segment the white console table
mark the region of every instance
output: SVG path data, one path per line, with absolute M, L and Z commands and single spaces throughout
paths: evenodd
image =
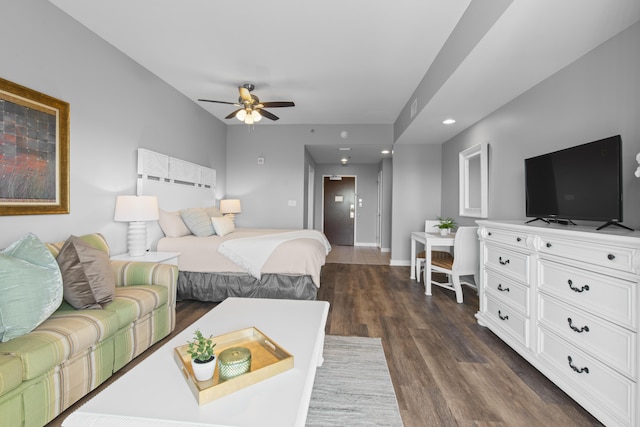
M 481 274 L 479 287 L 480 307 L 476 316 L 480 324 L 487 327 L 607 426 L 640 426 L 639 384 L 640 364 L 640 346 L 638 338 L 640 309 L 640 233 L 614 229 L 596 231 L 594 227 L 550 225 L 525 225 L 521 222 L 508 222 L 479 220 Z

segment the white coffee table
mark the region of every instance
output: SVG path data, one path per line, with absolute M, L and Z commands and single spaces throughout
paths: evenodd
M 74 412 L 62 422 L 63 427 L 137 426 L 141 427 L 154 426 L 272 426 L 277 427 L 304 426 L 317 367 L 323 363 L 324 330 L 330 304 L 322 301 L 229 298 L 161 347 L 154 353 Z M 199 406 L 188 386 L 173 357 L 174 348 L 182 345 L 192 338 L 193 332 L 198 328 L 206 335 L 218 335 L 254 326 L 294 356 L 294 368 L 213 401 Z

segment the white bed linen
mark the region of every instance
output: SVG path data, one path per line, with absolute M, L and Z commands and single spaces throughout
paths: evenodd
M 247 273 L 244 269 L 218 252 L 218 248 L 221 243 L 228 240 L 262 236 L 268 234 L 296 231 L 289 229 L 250 229 L 238 228 L 234 232 L 222 237 L 216 235 L 207 237 L 186 236 L 173 238 L 165 237 L 160 239 L 157 246 L 158 251 L 179 252 L 178 266 L 180 271 L 225 273 L 226 272 L 239 273 L 237 272 Z M 320 240 L 313 238 L 302 238 L 284 242 L 277 246 L 261 268 L 261 274 L 310 275 L 315 285 L 320 287 L 320 271 L 326 260 L 327 248 Z

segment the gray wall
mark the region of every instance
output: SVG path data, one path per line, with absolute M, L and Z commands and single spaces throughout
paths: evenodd
M 410 232 L 424 230 L 424 220 L 429 219 L 434 219 L 441 214 L 441 145 L 404 145 L 394 146 L 393 167 L 392 200 L 391 265 L 408 265 L 410 258 Z
M 633 175 L 637 165 L 635 158 L 640 149 L 640 37 L 640 22 L 614 37 L 443 145 L 442 215 L 457 217 L 461 224 L 472 224 L 474 218 L 458 218 L 458 152 L 481 142 L 488 141 L 490 145 L 489 166 L 489 218 L 523 220 L 525 216 L 524 163 L 525 158 L 619 134 L 623 137 L 623 224 L 636 229 L 640 227 L 640 180 Z
M 315 207 L 316 229 L 323 230 L 323 176 L 339 175 L 356 177 L 356 200 L 362 199 L 362 208 L 356 202 L 355 236 L 355 245 L 368 246 L 375 246 L 376 242 L 376 237 L 377 193 L 378 186 L 377 181 L 378 165 L 374 164 L 350 164 L 346 166 L 339 165 L 317 164 L 315 170 L 316 175 L 315 196 Z
M 224 124 L 92 33 L 48 2 L 37 0 L 16 1 L 3 1 L 2 8 L 3 23 L 0 27 L 0 39 L 4 41 L 0 63 L 0 77 L 68 102 L 70 106 L 70 215 L 0 216 L 0 247 L 4 247 L 28 232 L 33 232 L 44 241 L 64 240 L 71 234 L 100 232 L 105 235 L 114 253 L 126 252 L 127 224 L 113 222 L 115 198 L 117 194 L 135 194 L 136 162 L 136 148 L 143 147 L 217 169 L 218 191 L 224 193 L 226 169 L 226 133 Z
M 301 228 L 306 226 L 307 183 L 308 165 L 313 163 L 305 149 L 306 145 L 327 145 L 392 144 L 392 125 L 276 125 L 261 124 L 251 128 L 245 125 L 232 125 L 227 127 L 227 193 L 224 197 L 241 199 L 243 213 L 236 215 L 236 226 L 243 227 Z M 321 229 L 321 217 L 318 213 L 321 208 L 321 192 L 318 186 L 322 179 L 322 171 L 315 165 L 316 194 L 315 219 L 315 229 Z M 367 243 L 375 240 L 375 220 L 370 231 L 361 231 Z M 346 142 L 339 137 L 340 131 L 348 129 L 350 139 Z M 264 165 L 257 165 L 257 157 L 265 157 Z M 289 206 L 289 201 L 295 202 L 295 206 Z M 371 241 L 369 233 L 374 233 Z M 369 224 L 369 218 L 364 223 Z
M 382 207 L 381 242 L 381 250 L 385 252 L 391 252 L 392 216 L 393 166 L 393 162 L 391 158 L 385 158 L 379 165 L 379 167 L 382 172 Z

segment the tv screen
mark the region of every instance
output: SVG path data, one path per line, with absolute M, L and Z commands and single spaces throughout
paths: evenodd
M 550 219 L 603 221 L 614 222 L 622 222 L 621 137 L 619 135 L 531 158 L 525 159 L 526 213 L 527 217 Z

